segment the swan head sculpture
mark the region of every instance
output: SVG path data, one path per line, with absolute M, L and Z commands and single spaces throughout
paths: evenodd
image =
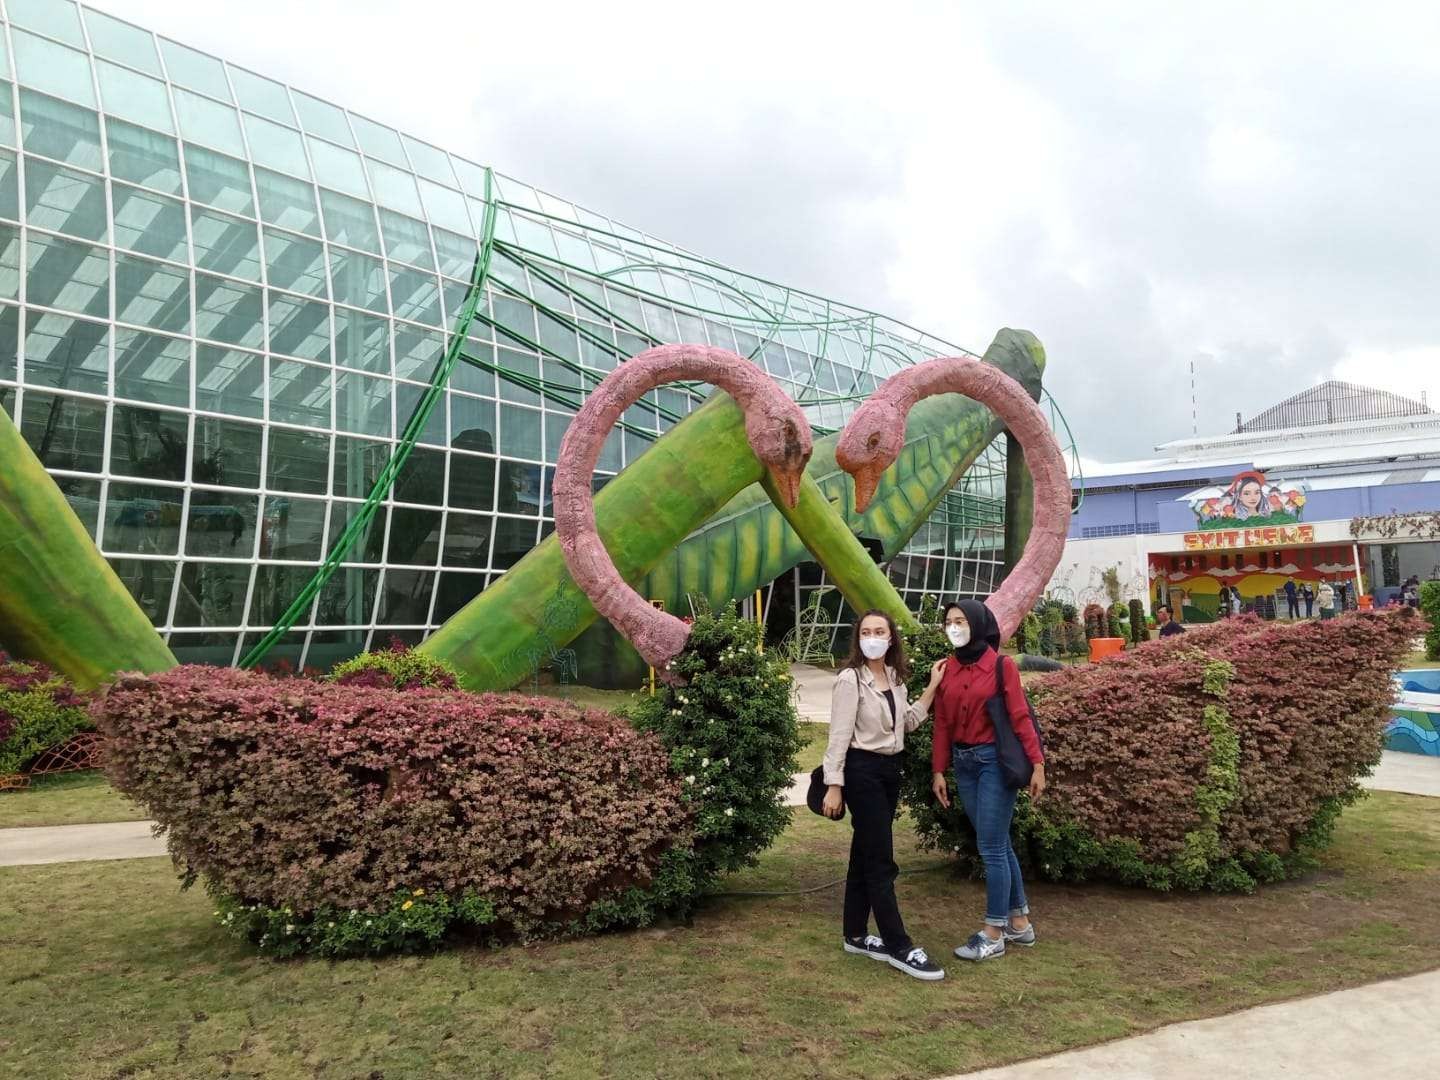
M 855 487 L 855 510 L 861 514 L 867 509 L 883 474 L 898 458 L 904 443 L 907 410 L 883 394 L 883 389 L 859 407 L 848 422 L 836 446 L 836 463 L 853 478 Z
M 797 504 L 799 492 L 805 469 L 813 452 L 813 441 L 809 425 L 802 410 L 786 396 L 757 396 L 746 411 L 745 422 L 747 438 L 756 457 L 767 469 L 787 506 L 793 507 Z

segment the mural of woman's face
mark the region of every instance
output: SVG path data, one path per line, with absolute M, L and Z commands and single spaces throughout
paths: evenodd
M 1247 480 L 1241 487 L 1238 494 L 1238 499 L 1242 506 L 1251 511 L 1257 510 L 1260 506 L 1262 495 L 1261 486 L 1256 480 Z

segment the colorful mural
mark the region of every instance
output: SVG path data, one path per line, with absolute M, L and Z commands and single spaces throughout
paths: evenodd
M 1386 728 L 1386 749 L 1435 756 L 1440 755 L 1440 671 L 1427 669 L 1414 669 L 1399 672 L 1396 678 L 1398 693 L 1391 719 Z
M 1219 613 L 1221 588 L 1238 590 L 1243 605 L 1267 596 L 1281 599 L 1280 613 L 1284 614 L 1283 596 L 1286 583 L 1294 581 L 1301 615 L 1315 614 L 1314 598 L 1322 581 L 1329 581 L 1337 588 L 1354 588 L 1354 554 L 1350 545 L 1321 545 L 1308 547 L 1150 554 L 1149 571 L 1155 603 L 1165 602 L 1191 612 L 1186 618 L 1213 618 Z M 1312 595 L 1310 604 L 1306 605 L 1303 594 L 1308 588 Z
M 1236 475 L 1229 486 L 1220 493 L 1196 499 L 1191 505 L 1200 529 L 1226 529 L 1242 523 L 1249 527 L 1296 524 L 1301 520 L 1306 499 L 1306 489 L 1303 484 L 1291 482 L 1268 482 L 1263 472 L 1245 471 Z

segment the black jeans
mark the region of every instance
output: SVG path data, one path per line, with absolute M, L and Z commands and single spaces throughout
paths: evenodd
M 893 823 L 899 799 L 902 766 L 898 755 L 882 755 L 852 748 L 846 756 L 844 793 L 853 829 L 844 897 L 843 934 L 853 939 L 867 935 L 870 913 L 874 913 L 877 931 L 890 953 L 902 956 L 914 947 L 901 918 L 894 885 L 899 869 L 893 858 Z

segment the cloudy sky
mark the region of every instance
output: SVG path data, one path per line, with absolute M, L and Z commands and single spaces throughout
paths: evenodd
M 673 3 L 523 4 L 309 0 L 99 0 L 96 6 L 390 123 L 636 226 L 747 270 L 888 313 L 979 351 L 1001 325 L 1031 328 L 1048 347 L 1050 383 L 1090 460 L 1145 457 L 1156 443 L 1191 433 L 1190 364 L 1195 362 L 1200 432 L 1218 432 L 1323 378 L 1344 378 L 1440 401 L 1440 62 L 1440 8 L 1433 4 L 1269 3 L 1142 4 Z

